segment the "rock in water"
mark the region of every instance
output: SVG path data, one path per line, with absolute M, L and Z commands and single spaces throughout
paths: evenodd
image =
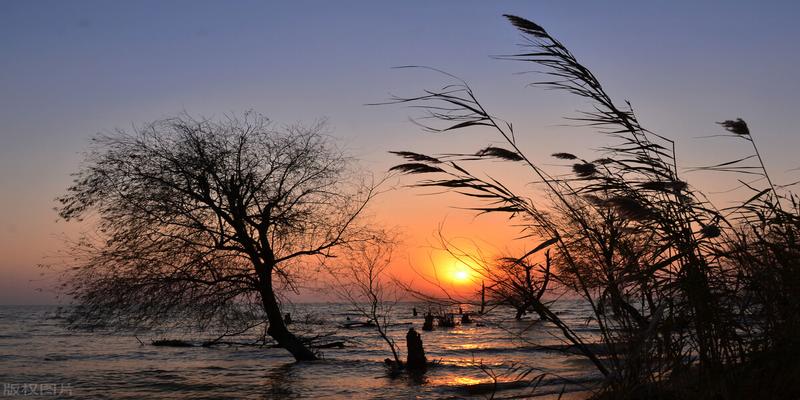
M 410 370 L 415 371 L 425 371 L 427 364 L 427 362 L 424 351 L 423 344 L 421 337 L 413 328 L 410 328 L 406 336 L 407 346 L 407 363 L 406 367 Z

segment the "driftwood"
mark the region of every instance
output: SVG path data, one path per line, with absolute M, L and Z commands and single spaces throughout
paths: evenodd
M 376 326 L 372 321 L 369 321 L 365 322 L 349 322 L 342 325 L 342 328 L 350 329 L 353 328 L 370 327 L 374 327 Z
M 345 347 L 345 343 L 342 341 L 335 341 L 337 342 L 333 342 L 312 346 L 315 348 L 321 349 L 326 348 L 340 348 L 340 349 Z
M 170 339 L 163 339 L 159 340 L 154 340 L 151 342 L 153 346 L 170 347 L 195 347 L 195 345 L 191 343 L 182 340 Z

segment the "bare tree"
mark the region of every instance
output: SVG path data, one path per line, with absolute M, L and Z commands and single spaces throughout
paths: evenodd
M 503 304 L 515 308 L 515 319 L 520 320 L 524 314 L 530 311 L 536 311 L 542 319 L 546 317 L 539 306 L 546 291 L 550 280 L 551 259 L 549 249 L 545 254 L 545 264 L 528 262 L 527 257 L 518 258 L 510 257 L 502 257 L 493 268 L 486 268 L 484 272 L 491 284 L 486 289 L 492 302 L 496 304 Z
M 65 290 L 77 304 L 70 321 L 77 324 L 147 327 L 176 321 L 204 326 L 211 323 L 232 323 L 243 315 L 268 321 L 267 333 L 298 360 L 311 360 L 317 357 L 304 341 L 290 332 L 284 322 L 278 295 L 287 289 L 296 291 L 336 250 L 364 239 L 369 231 L 359 218 L 376 189 L 323 131 L 324 124 L 275 128 L 266 117 L 249 111 L 240 117 L 228 117 L 218 120 L 199 120 L 183 115 L 154 122 L 130 132 L 120 131 L 95 137 L 73 184 L 60 199 L 59 215 L 66 220 L 93 219 L 99 232 L 95 237 L 86 236 L 70 246 L 77 257 L 66 277 Z
M 398 303 L 399 294 L 394 282 L 386 277 L 386 269 L 391 263 L 395 242 L 391 234 L 376 236 L 372 242 L 362 242 L 353 247 L 347 258 L 337 270 L 330 270 L 336 283 L 334 289 L 337 294 L 350 303 L 353 308 L 361 315 L 373 323 L 378 334 L 387 344 L 392 353 L 396 368 L 400 370 L 403 366 L 399 353 L 399 349 L 395 341 L 388 333 L 388 329 L 391 323 L 391 316 L 394 306 Z

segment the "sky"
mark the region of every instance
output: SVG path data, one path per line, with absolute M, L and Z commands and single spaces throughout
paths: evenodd
M 498 139 L 478 129 L 459 136 L 425 134 L 409 121 L 415 111 L 401 106 L 367 106 L 395 95 L 411 95 L 449 83 L 445 76 L 428 71 L 392 68 L 407 65 L 422 65 L 443 69 L 468 81 L 492 113 L 514 122 L 523 147 L 533 159 L 552 164 L 547 154 L 562 151 L 590 154 L 607 140 L 590 130 L 566 126 L 563 118 L 588 105 L 569 95 L 525 86 L 537 77 L 525 73 L 534 67 L 490 57 L 515 52 L 522 37 L 501 17 L 508 12 L 536 21 L 566 45 L 601 80 L 615 100 L 630 100 L 646 128 L 677 140 L 677 156 L 684 168 L 724 161 L 747 150 L 736 144 L 698 138 L 721 132 L 714 122 L 740 117 L 747 121 L 771 172 L 782 182 L 796 181 L 798 138 L 793 117 L 800 108 L 800 48 L 800 2 L 679 1 L 661 2 L 439 1 L 435 2 L 315 1 L 269 2 L 148 1 L 126 2 L 88 1 L 5 1 L 0 2 L 0 304 L 48 304 L 57 301 L 48 290 L 55 275 L 36 266 L 56 259 L 65 237 L 72 237 L 86 227 L 57 220 L 54 198 L 64 192 L 92 135 L 183 113 L 212 118 L 253 109 L 283 125 L 326 118 L 342 146 L 378 177 L 396 162 L 386 151 L 399 150 L 430 152 L 474 151 Z M 527 245 L 510 241 L 516 234 L 504 220 L 478 217 L 456 207 L 470 205 L 452 196 L 425 196 L 423 191 L 403 187 L 405 180 L 375 203 L 371 213 L 382 223 L 400 228 L 404 241 L 392 270 L 401 277 L 413 277 L 412 269 L 430 270 L 430 263 L 448 264 L 435 250 L 438 231 L 491 252 Z M 691 183 L 712 193 L 730 188 L 730 178 L 697 174 L 687 176 Z M 524 171 L 502 171 L 508 179 L 525 182 Z M 716 196 L 723 206 L 732 194 Z

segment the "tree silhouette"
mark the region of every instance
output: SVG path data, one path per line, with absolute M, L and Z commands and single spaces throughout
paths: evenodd
M 276 129 L 260 114 L 249 112 L 240 117 L 229 117 L 219 120 L 196 120 L 185 115 L 153 122 L 130 133 L 122 131 L 94 137 L 83 164 L 67 194 L 59 198 L 59 215 L 66 220 L 89 218 L 95 221 L 99 234 L 85 237 L 70 246 L 77 258 L 64 283 L 65 290 L 77 303 L 70 319 L 73 324 L 143 327 L 185 322 L 203 326 L 213 323 L 232 324 L 243 319 L 268 321 L 268 334 L 298 360 L 316 359 L 307 342 L 291 333 L 284 324 L 278 295 L 285 289 L 297 290 L 323 260 L 340 249 L 367 237 L 370 229 L 358 218 L 375 193 L 375 186 L 365 178 L 323 132 L 324 124 Z

